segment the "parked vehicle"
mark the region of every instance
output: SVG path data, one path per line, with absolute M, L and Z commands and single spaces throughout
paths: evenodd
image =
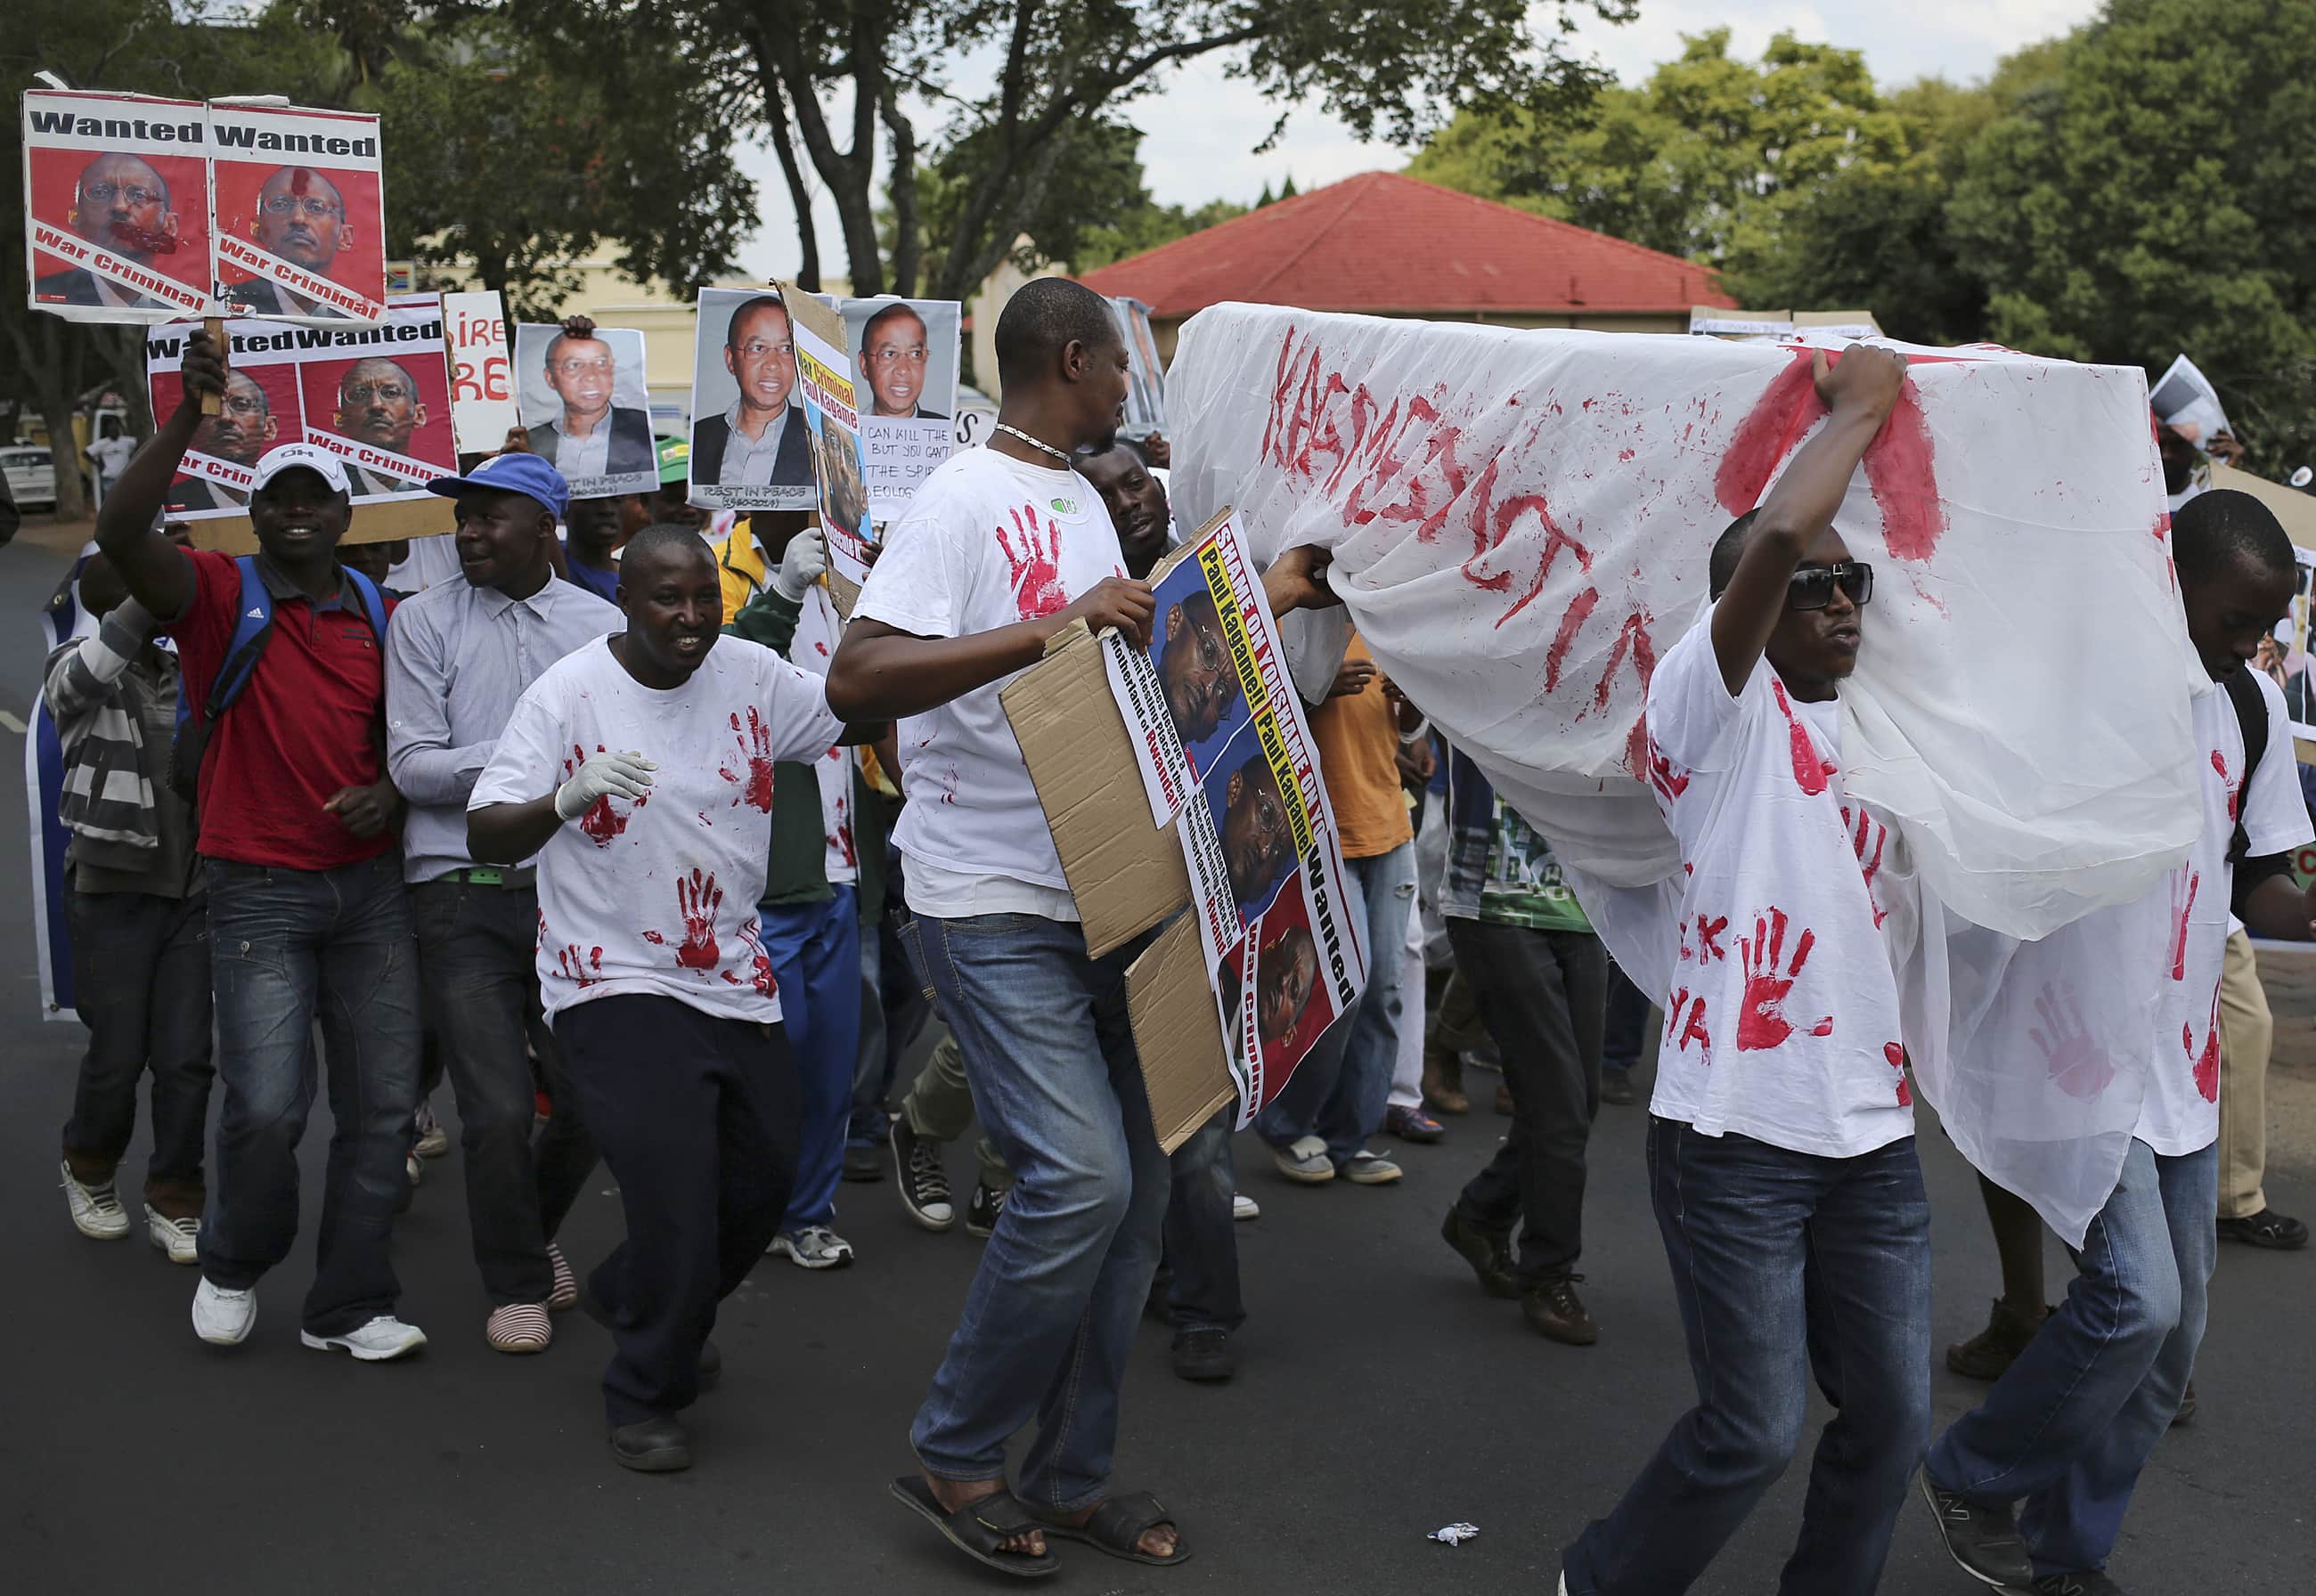
M 34 445 L 17 445 L 0 450 L 0 470 L 4 470 L 10 494 L 21 510 L 54 510 L 57 499 L 56 476 L 51 453 L 47 448 Z

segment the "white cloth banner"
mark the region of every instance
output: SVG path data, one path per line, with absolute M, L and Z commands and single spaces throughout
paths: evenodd
M 1611 948 L 1645 985 L 1667 972 L 1663 889 L 1680 862 L 1646 789 L 1641 709 L 1653 663 L 1702 612 L 1709 548 L 1733 517 L 1754 506 L 1821 418 L 1804 345 L 1382 320 L 1225 303 L 1188 322 L 1168 379 L 1176 429 L 1172 497 L 1186 524 L 1234 505 L 1260 561 L 1305 541 L 1334 550 L 1334 585 L 1376 660 L 1595 887 L 1584 899 Z M 1918 1074 L 1962 1148 L 2076 1237 L 2109 1188 L 2133 1120 L 2151 1028 L 2101 1010 L 2116 1076 L 2090 1101 L 2035 1078 L 2040 1119 L 1994 1121 L 2017 1098 L 1940 1091 L 1948 1083 L 2025 1070 L 2041 985 L 2066 996 L 2085 958 L 2122 958 L 2143 915 L 2122 908 L 2029 955 L 2018 949 L 2112 906 L 2143 905 L 2200 826 L 2189 702 L 2206 684 L 2187 644 L 2168 557 L 2168 521 L 2142 372 L 2037 360 L 1991 347 L 1934 351 L 1898 346 L 1914 361 L 1904 398 L 1866 459 L 1835 524 L 1879 575 L 1857 675 L 1841 691 L 1847 791 L 1891 826 L 1896 858 L 1920 884 L 1917 933 L 1893 945 L 1902 996 L 1925 1017 L 1913 1044 Z M 2075 1141 L 2085 1171 L 2051 1190 L 2035 1159 L 2002 1160 L 1991 1146 Z M 1334 664 L 1323 640 L 1296 662 L 1304 685 Z M 1965 976 L 1949 972 L 1946 941 L 1976 938 Z

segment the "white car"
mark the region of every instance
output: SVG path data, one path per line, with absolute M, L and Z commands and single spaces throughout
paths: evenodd
M 56 477 L 50 450 L 40 446 L 20 445 L 0 449 L 0 470 L 4 470 L 10 495 L 20 510 L 54 510 L 57 497 Z

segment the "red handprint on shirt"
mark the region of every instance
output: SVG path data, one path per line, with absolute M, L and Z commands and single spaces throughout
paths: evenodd
M 775 774 L 770 732 L 756 706 L 747 707 L 747 728 L 743 731 L 740 716 L 735 712 L 727 717 L 738 745 L 738 754 L 744 769 L 726 762 L 718 771 L 726 780 L 742 788 L 742 793 L 733 800 L 735 807 L 743 801 L 767 814 L 772 807 Z
M 1647 743 L 1648 778 L 1652 786 L 1664 801 L 1667 807 L 1684 793 L 1690 780 L 1690 773 L 1670 760 L 1652 735 Z
M 2107 1051 L 2091 1034 L 2071 990 L 2062 992 L 2046 982 L 2035 1000 L 2035 1010 L 2043 1028 L 2030 1028 L 2028 1035 L 2044 1057 L 2049 1081 L 2066 1095 L 2085 1101 L 2099 1097 L 2116 1073 Z
M 611 798 L 608 795 L 599 798 L 579 818 L 580 830 L 600 848 L 608 848 L 612 841 L 623 834 L 632 816 L 648 802 L 649 796 L 648 792 L 629 804 L 628 814 L 622 816 L 613 809 Z M 587 757 L 583 747 L 575 745 L 573 757 L 563 762 L 563 774 L 567 781 Z M 598 744 L 597 752 L 605 752 L 604 745 Z
M 1014 595 L 1019 618 L 1025 620 L 1053 615 L 1070 602 L 1058 570 L 1060 532 L 1050 518 L 1046 521 L 1041 533 L 1037 505 L 1029 504 L 1008 513 L 1021 546 L 1019 552 L 1002 527 L 996 530 L 997 541 L 1009 564 L 1011 589 Z
M 1772 907 L 1765 919 L 1757 915 L 1754 935 L 1739 939 L 1745 978 L 1736 1044 L 1740 1051 L 1774 1049 L 1792 1036 L 1795 1026 L 1784 1014 L 1784 1003 L 1814 945 L 1814 932 L 1804 928 L 1795 943 L 1790 964 L 1778 972 L 1789 919 L 1784 912 Z M 1833 1020 L 1828 1015 L 1809 1029 L 1812 1036 L 1831 1035 Z
M 1666 1039 L 1673 1043 L 1676 1052 L 1685 1054 L 1692 1039 L 1699 1044 L 1700 1062 L 1709 1066 L 1711 1039 L 1706 1025 L 1706 998 L 1700 994 L 1692 998 L 1688 989 L 1682 988 L 1675 992 L 1668 1009 Z
M 2171 979 L 2184 981 L 2190 915 L 2200 887 L 2200 872 L 2190 869 L 2175 869 L 2171 878 L 2171 907 L 2174 922 L 2171 952 Z
M 677 902 L 684 926 L 684 937 L 674 956 L 679 967 L 699 970 L 712 970 L 719 960 L 719 953 L 713 923 L 724 897 L 715 876 L 694 868 L 687 878 L 679 878 L 676 883 Z
M 1880 905 L 1875 895 L 1875 881 L 1882 866 L 1889 831 L 1860 806 L 1853 812 L 1847 805 L 1840 810 L 1860 867 L 1877 930 L 1887 920 L 1887 913 Z
M 1839 771 L 1832 762 L 1821 760 L 1808 731 L 1793 711 L 1782 682 L 1772 677 L 1771 686 L 1777 705 L 1788 725 L 1791 759 L 1797 785 L 1805 795 L 1816 796 L 1826 792 L 1829 780 Z
M 1912 1101 L 1911 1085 L 1905 1073 L 1906 1057 L 1902 1045 L 1896 1041 L 1884 1044 L 1884 1058 L 1898 1074 L 1895 1090 L 1896 1101 L 1899 1107 L 1911 1107 Z
M 603 950 L 600 945 L 592 948 L 592 958 L 583 958 L 576 944 L 568 944 L 558 951 L 557 962 L 559 973 L 583 989 L 600 982 Z
M 2183 1046 L 2192 1062 L 2193 1078 L 2199 1093 L 2206 1101 L 2216 1102 L 2219 1093 L 2219 1075 L 2221 1042 L 2218 1008 L 2219 994 L 2215 985 L 2209 1032 L 2199 1054 L 2196 1049 L 2191 1022 L 2183 1024 Z

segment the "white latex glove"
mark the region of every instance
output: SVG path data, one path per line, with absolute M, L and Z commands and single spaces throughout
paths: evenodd
M 656 764 L 633 751 L 600 752 L 583 761 L 575 774 L 557 790 L 554 806 L 557 817 L 566 822 L 580 816 L 600 798 L 619 796 L 631 801 L 644 798 L 652 785 Z
M 824 532 L 815 525 L 795 534 L 787 545 L 773 583 L 776 592 L 792 601 L 801 601 L 809 586 L 829 568 Z

